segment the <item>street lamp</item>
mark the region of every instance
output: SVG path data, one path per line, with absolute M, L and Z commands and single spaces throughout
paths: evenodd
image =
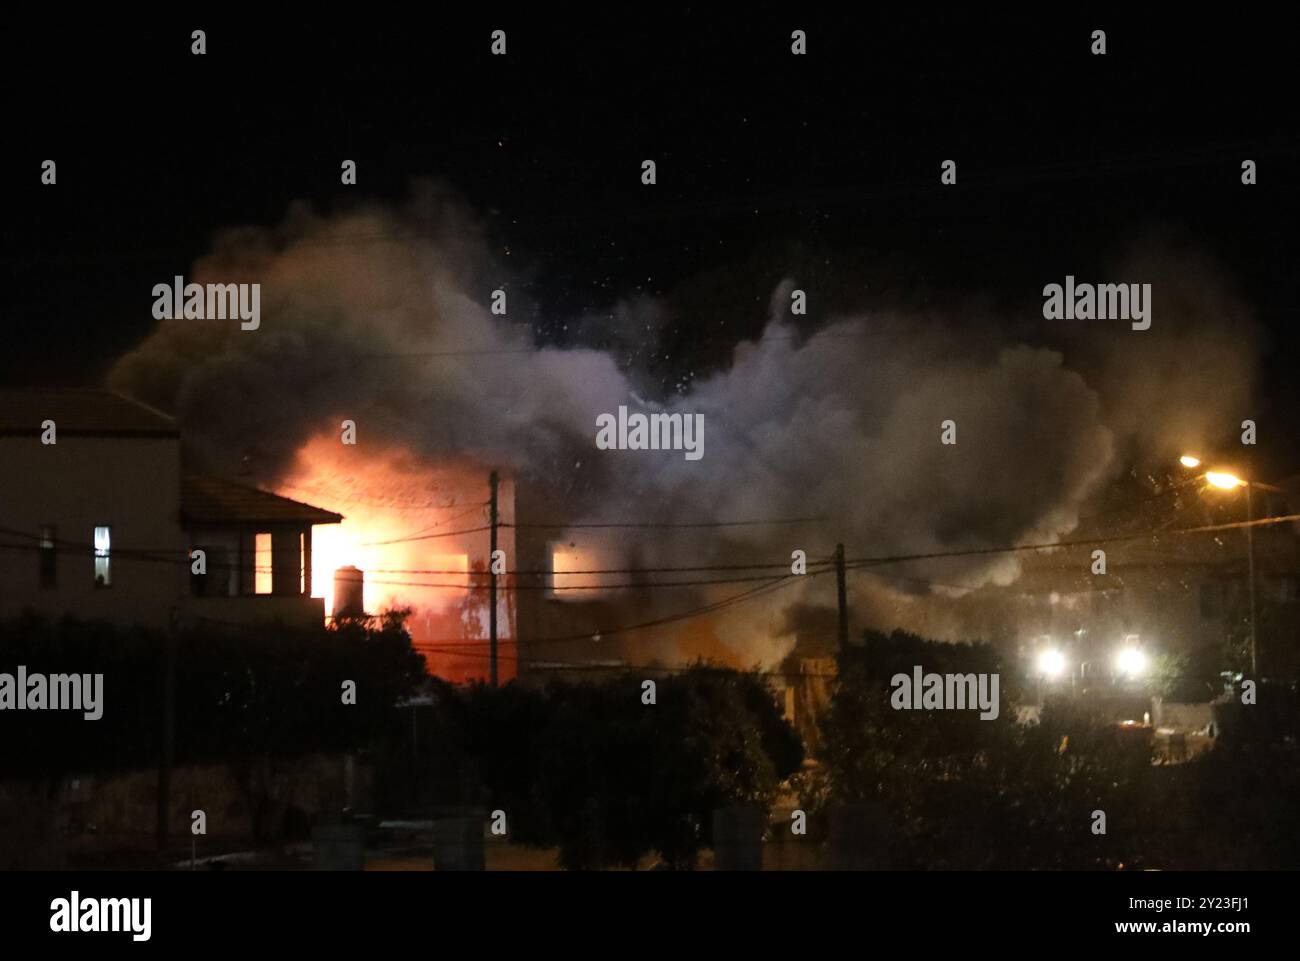
M 1248 565 L 1248 577 L 1251 671 L 1254 676 L 1257 672 L 1256 588 L 1254 539 L 1253 534 L 1254 522 L 1252 490 L 1256 487 L 1272 491 L 1277 489 L 1241 477 L 1231 472 L 1219 470 L 1207 470 L 1203 476 L 1211 487 L 1225 491 L 1245 488 L 1247 521 L 1246 526 Z M 1183 455 L 1179 460 L 1184 466 L 1193 469 L 1201 465 L 1200 459 L 1191 455 Z
M 1222 490 L 1232 490 L 1241 486 L 1249 487 L 1249 484 L 1233 474 L 1227 472 L 1215 471 L 1209 471 L 1205 473 L 1205 478 L 1210 485 Z
M 1041 652 L 1038 658 L 1038 667 L 1042 676 L 1050 678 L 1057 678 L 1064 670 L 1066 665 L 1065 656 L 1058 650 L 1051 649 Z
M 1130 678 L 1137 678 L 1145 674 L 1148 667 L 1148 657 L 1137 647 L 1128 646 L 1121 649 L 1116 656 L 1116 666 L 1121 673 Z
M 1038 702 L 1040 709 L 1045 703 L 1044 683 L 1054 681 L 1060 677 L 1066 668 L 1067 663 L 1065 655 L 1052 641 L 1050 637 L 1043 635 L 1036 642 L 1038 650 L 1034 660 L 1034 671 L 1032 675 L 1037 680 Z

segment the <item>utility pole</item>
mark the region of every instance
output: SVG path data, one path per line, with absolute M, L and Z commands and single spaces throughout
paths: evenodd
M 1246 480 L 1247 535 L 1250 624 L 1250 657 L 1252 678 L 1258 681 L 1257 663 L 1256 600 L 1255 555 L 1253 534 L 1254 518 L 1252 494 L 1253 482 Z
M 835 560 L 838 608 L 838 644 L 841 651 L 847 648 L 848 641 L 848 624 L 846 590 L 845 555 L 843 543 L 838 543 L 836 547 Z
M 490 584 L 489 628 L 490 638 L 490 684 L 495 689 L 498 685 L 498 638 L 497 615 L 497 575 L 495 571 L 495 554 L 497 549 L 498 501 L 498 474 L 493 470 L 490 475 L 490 553 L 489 562 Z

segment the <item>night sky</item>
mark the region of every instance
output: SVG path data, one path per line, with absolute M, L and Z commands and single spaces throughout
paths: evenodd
M 9 32 L 2 42 L 5 105 L 2 383 L 91 384 L 153 328 L 151 285 L 187 271 L 221 227 L 277 224 L 297 199 L 327 214 L 368 200 L 403 202 L 421 177 L 448 185 L 480 216 L 494 252 L 513 268 L 538 343 L 610 346 L 657 376 L 664 389 L 723 364 L 736 340 L 760 333 L 773 287 L 792 274 L 814 294 L 807 328 L 834 312 L 892 304 L 923 308 L 975 301 L 1041 326 L 1041 287 L 1068 274 L 1098 278 L 1137 238 L 1152 235 L 1212 252 L 1270 334 L 1263 396 L 1293 437 L 1300 413 L 1292 383 L 1297 334 L 1294 227 L 1299 179 L 1292 43 L 1286 30 L 1226 14 L 1178 23 L 1108 15 L 1004 20 L 971 12 L 925 15 L 775 12 L 656 7 L 603 16 L 476 10 L 471 17 L 441 12 L 411 20 L 325 12 L 298 23 L 200 18 L 99 24 L 79 21 Z M 599 324 L 618 301 L 641 294 L 660 299 L 670 319 L 642 343 Z M 1278 471 L 1300 466 L 1300 446 L 1269 444 Z M 939 163 L 958 160 L 959 186 L 940 186 Z M 790 30 L 807 30 L 809 55 L 790 56 Z M 1241 159 L 1258 161 L 1259 186 L 1240 185 Z M 358 161 L 358 187 L 339 184 L 342 159 Z M 508 56 L 490 56 L 490 31 L 507 30 Z M 40 185 L 40 162 L 58 161 L 58 186 Z M 191 29 L 207 30 L 207 56 L 190 55 Z M 1107 30 L 1108 55 L 1090 56 L 1090 32 Z M 641 186 L 640 162 L 657 160 L 658 185 Z

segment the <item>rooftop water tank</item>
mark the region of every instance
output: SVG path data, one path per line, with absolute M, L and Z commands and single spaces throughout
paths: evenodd
M 337 569 L 334 576 L 334 596 L 332 613 L 334 617 L 360 616 L 364 614 L 364 572 L 351 564 Z

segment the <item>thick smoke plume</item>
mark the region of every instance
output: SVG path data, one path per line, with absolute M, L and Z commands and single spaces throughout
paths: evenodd
M 830 319 L 806 337 L 788 324 L 792 278 L 774 291 L 763 339 L 737 343 L 729 366 L 648 400 L 631 370 L 600 350 L 536 347 L 520 280 L 492 259 L 472 216 L 448 197 L 431 192 L 402 210 L 376 208 L 326 219 L 297 209 L 276 229 L 246 228 L 223 233 L 186 281 L 261 283 L 263 323 L 255 332 L 221 321 L 167 320 L 111 371 L 111 386 L 176 414 L 197 457 L 208 467 L 273 485 L 284 478 L 309 439 L 338 433 L 340 420 L 357 421 L 360 451 L 395 447 L 431 465 L 496 465 L 543 494 L 549 521 L 688 521 L 817 518 L 796 524 L 611 532 L 600 551 L 615 566 L 788 562 L 795 548 L 824 559 L 841 540 L 853 556 L 964 550 L 1051 540 L 1072 531 L 1088 498 L 1130 461 L 1169 457 L 1178 447 L 1220 437 L 1250 412 L 1255 339 L 1248 313 L 1205 259 L 1148 248 L 1126 256 L 1106 280 L 1154 284 L 1152 329 L 1137 333 L 1122 321 L 1047 321 L 1035 316 L 1038 291 L 1026 292 L 1031 317 L 1006 318 L 1005 329 L 1041 323 L 1040 338 L 1013 338 L 989 317 L 936 317 L 884 311 Z M 790 605 L 832 602 L 834 585 L 823 577 L 734 609 L 737 616 L 708 625 L 667 628 L 656 636 L 713 633 L 743 661 L 772 663 L 788 647 L 796 619 L 782 615 Z M 690 462 L 677 452 L 600 451 L 595 447 L 596 417 L 620 407 L 704 414 L 704 458 Z M 1017 560 L 995 556 L 893 567 L 903 576 L 972 585 L 1015 580 Z M 855 610 L 863 621 L 907 621 L 908 589 L 883 598 L 870 579 L 854 578 Z M 644 609 L 669 611 L 736 592 L 731 585 L 699 591 L 653 592 Z M 498 286 L 508 293 L 507 317 L 492 316 L 488 304 Z M 941 422 L 956 422 L 957 444 L 940 445 Z

